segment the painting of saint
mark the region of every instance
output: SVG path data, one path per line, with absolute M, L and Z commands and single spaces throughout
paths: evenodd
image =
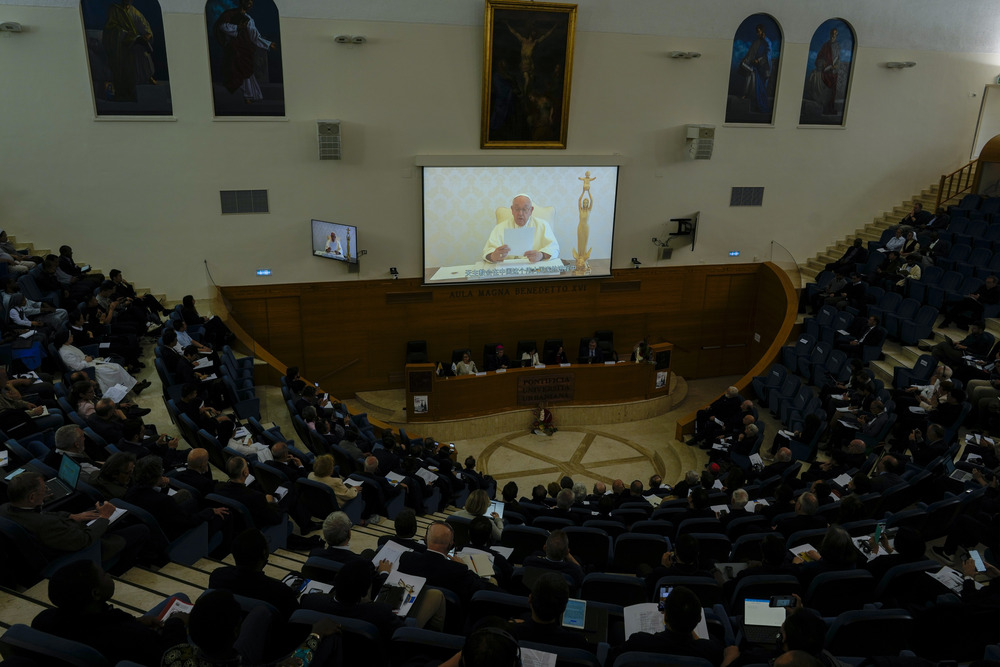
M 774 18 L 766 14 L 755 14 L 745 19 L 738 28 L 734 37 L 729 82 L 725 123 L 773 124 L 774 109 L 782 42 L 781 29 Z
M 566 142 L 576 5 L 510 0 L 487 0 L 485 27 L 485 63 L 483 77 L 483 111 L 481 144 L 483 148 L 566 148 Z
M 799 123 L 803 125 L 843 125 L 845 121 L 846 107 L 851 70 L 856 42 L 854 32 L 850 25 L 842 19 L 828 19 L 816 30 L 811 41 Z
M 284 116 L 285 110 L 281 56 L 279 46 L 279 15 L 273 0 L 209 0 L 206 4 L 206 21 L 208 30 L 213 94 L 216 116 Z
M 161 11 L 157 0 L 82 0 L 81 8 L 97 116 L 134 115 L 172 115 L 172 107 Z

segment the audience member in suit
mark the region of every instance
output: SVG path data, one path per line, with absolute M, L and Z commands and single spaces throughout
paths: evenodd
M 912 527 L 904 526 L 897 531 L 892 547 L 889 544 L 887 534 L 883 531 L 880 542 L 876 547 L 884 553 L 880 556 L 861 565 L 873 575 L 876 582 L 880 581 L 891 567 L 925 560 L 926 543 L 919 531 Z M 874 550 L 876 546 L 872 537 L 869 542 L 869 546 Z
M 684 478 L 675 484 L 673 488 L 673 494 L 678 498 L 683 498 L 688 497 L 690 491 L 694 488 L 699 487 L 701 478 L 697 471 L 691 470 L 687 470 L 685 474 Z
M 563 577 L 553 571 L 543 574 L 535 581 L 528 599 L 530 611 L 527 618 L 511 621 L 507 626 L 508 631 L 520 642 L 532 642 L 577 649 L 583 649 L 593 652 L 597 646 L 588 644 L 581 632 L 561 627 L 562 617 L 570 596 L 569 585 Z
M 372 484 L 362 485 L 361 492 L 366 505 L 361 517 L 366 523 L 380 524 L 382 516 L 388 516 L 387 503 L 401 493 L 406 494 L 405 503 L 423 515 L 422 497 L 418 501 L 410 491 L 410 485 L 405 481 L 401 482 L 394 487 L 383 475 L 378 474 L 378 459 L 370 455 L 364 462 L 364 471 L 357 475 Z
M 447 555 L 454 547 L 454 536 L 452 527 L 444 522 L 434 522 L 428 526 L 425 536 L 426 551 L 422 553 L 414 552 L 407 552 L 401 555 L 398 568 L 401 572 L 427 578 L 427 585 L 443 588 L 453 591 L 459 598 L 463 605 L 468 604 L 475 592 L 479 590 L 497 590 L 496 586 L 472 572 L 464 563 Z
M 490 486 L 489 477 L 483 473 L 476 471 L 476 459 L 472 456 L 468 456 L 465 460 L 463 474 L 468 485 L 471 491 L 477 489 L 489 490 Z
M 249 467 L 245 459 L 241 457 L 233 457 L 227 463 L 228 481 L 217 483 L 215 493 L 239 502 L 245 506 L 251 515 L 255 527 L 264 527 L 282 524 L 283 516 L 273 496 L 246 486 L 246 480 L 249 475 Z
M 665 630 L 654 634 L 639 632 L 634 634 L 624 643 L 612 649 L 607 659 L 611 665 L 623 653 L 636 651 L 690 657 L 703 658 L 716 667 L 729 664 L 739 656 L 739 651 L 734 645 L 724 648 L 713 638 L 696 638 L 694 630 L 700 621 L 702 610 L 697 596 L 688 588 L 681 586 L 676 586 L 666 600 L 664 614 Z
M 86 439 L 82 430 L 75 424 L 67 424 L 56 431 L 54 438 L 55 449 L 44 458 L 43 462 L 58 471 L 62 456 L 68 456 L 80 465 L 82 469 L 81 477 L 86 481 L 95 478 L 99 472 L 100 462 L 93 459 L 86 453 Z
M 825 270 L 837 272 L 853 271 L 857 264 L 865 263 L 868 259 L 868 251 L 864 246 L 863 239 L 857 237 L 850 247 L 839 259 L 832 263 L 826 265 Z
M 989 275 L 980 287 L 960 300 L 945 311 L 945 318 L 939 326 L 946 327 L 953 321 L 961 328 L 967 327 L 970 322 L 983 319 L 985 306 L 1000 303 L 1000 287 L 996 275 Z
M 202 447 L 189 450 L 186 469 L 177 472 L 173 475 L 175 479 L 194 488 L 201 494 L 202 498 L 208 494 L 214 492 L 216 484 L 211 474 L 208 451 Z
M 383 559 L 376 568 L 371 561 L 375 555 L 374 549 L 366 549 L 359 554 L 350 549 L 350 542 L 352 534 L 352 522 L 345 512 L 339 511 L 332 513 L 325 518 L 322 525 L 323 539 L 327 543 L 327 547 L 314 549 L 309 553 L 309 557 L 319 557 L 334 562 L 344 564 L 358 562 L 366 564 L 367 578 L 372 591 L 377 594 L 392 568 L 392 562 Z
M 297 456 L 290 451 L 287 443 L 283 442 L 276 442 L 271 448 L 272 460 L 267 462 L 265 465 L 271 466 L 284 473 L 294 485 L 295 481 L 308 478 L 310 470 L 308 466 Z
M 876 467 L 876 473 L 871 476 L 871 491 L 878 493 L 883 493 L 889 489 L 906 481 L 897 473 L 902 471 L 905 466 L 894 455 L 886 455 L 880 459 Z
M 786 545 L 786 539 L 776 533 L 771 533 L 761 540 L 760 546 L 761 552 L 761 557 L 760 561 L 754 559 L 749 562 L 746 568 L 737 573 L 735 577 L 726 582 L 723 586 L 724 599 L 731 599 L 737 584 L 747 577 L 759 575 L 784 575 L 793 574 L 790 555 Z
M 187 640 L 186 622 L 176 615 L 160 625 L 150 614 L 140 619 L 110 604 L 115 592 L 115 581 L 96 564 L 86 559 L 69 563 L 57 571 L 48 581 L 48 596 L 55 607 L 43 610 L 30 623 L 34 629 L 91 647 L 105 657 L 110 664 L 128 660 L 145 665 L 158 665 L 163 652 L 171 645 Z M 179 594 L 180 599 L 187 601 L 187 597 Z
M 862 331 L 855 337 L 845 340 L 836 343 L 836 347 L 851 356 L 861 357 L 864 347 L 869 346 L 879 347 L 883 344 L 885 337 L 885 331 L 879 327 L 880 322 L 878 317 L 874 316 L 870 316 Z
M 91 485 L 107 500 L 113 500 L 117 498 L 124 498 L 128 490 L 137 459 L 132 453 L 118 452 L 110 456 L 96 476 L 91 479 Z
M 463 553 L 468 549 L 483 552 L 489 555 L 493 560 L 494 577 L 500 589 L 507 589 L 514 569 L 512 564 L 501 554 L 492 548 L 495 541 L 492 537 L 492 523 L 486 516 L 477 516 L 470 521 L 468 528 L 468 544 L 459 553 Z
M 317 410 L 317 414 L 328 418 L 333 413 L 333 409 L 328 398 L 320 398 L 317 394 L 317 390 L 315 386 L 311 385 L 306 385 L 302 388 L 298 400 L 293 404 L 296 410 L 300 415 L 305 407 L 312 406 Z
M 182 359 L 182 351 L 177 351 L 177 335 L 174 329 L 170 328 L 165 328 L 161 336 L 163 344 L 160 348 L 160 357 L 167 371 L 173 374 L 177 374 L 177 369 L 179 364 Z
M 603 353 L 598 347 L 596 338 L 591 338 L 588 342 L 587 347 L 581 354 L 578 360 L 578 363 L 585 364 L 599 364 L 604 362 L 605 360 Z
M 127 525 L 126 521 L 118 521 L 112 530 L 109 519 L 117 508 L 109 502 L 97 503 L 93 509 L 74 514 L 46 511 L 41 509 L 48 492 L 43 475 L 26 470 L 8 483 L 7 492 L 8 502 L 0 506 L 0 516 L 19 524 L 39 542 L 42 551 L 50 558 L 82 550 L 97 542 L 101 544 L 101 558 L 104 563 L 111 562 L 117 555 L 118 559 L 112 572 L 116 574 L 124 573 L 135 563 L 149 538 L 149 529 L 141 524 Z M 148 554 L 155 561 L 156 557 Z
M 710 509 L 710 494 L 708 488 L 703 485 L 692 490 L 688 496 L 688 509 L 682 514 L 675 519 L 678 527 L 683 521 L 690 519 L 716 519 L 714 511 Z
M 400 511 L 393 521 L 395 534 L 391 536 L 388 536 L 388 540 L 415 551 L 421 552 L 426 551 L 426 545 L 414 539 L 417 531 L 416 513 L 411 508 L 407 508 Z
M 768 505 L 760 508 L 760 513 L 764 515 L 773 525 L 775 517 L 795 510 L 796 500 L 792 486 L 787 483 L 781 483 L 775 489 L 773 493 L 773 502 L 770 500 Z
M 263 571 L 267 563 L 270 554 L 266 538 L 259 530 L 249 528 L 238 535 L 233 542 L 232 553 L 235 565 L 216 568 L 209 577 L 209 588 L 227 590 L 234 594 L 264 601 L 274 606 L 278 612 L 278 620 L 283 624 L 299 606 L 296 592 L 279 580 L 266 575 Z
M 739 488 L 732 493 L 729 505 L 729 511 L 718 518 L 725 528 L 733 521 L 737 519 L 755 516 L 752 512 L 745 510 L 749 500 L 749 495 L 745 489 Z
M 167 539 L 173 541 L 189 530 L 207 522 L 210 540 L 217 532 L 222 535 L 222 541 L 214 553 L 220 558 L 229 553 L 233 531 L 233 521 L 228 508 L 218 507 L 190 511 L 194 501 L 188 497 L 185 503 L 189 507 L 184 507 L 177 500 L 182 494 L 168 495 L 169 479 L 163 476 L 163 462 L 156 456 L 147 456 L 137 461 L 135 465 L 132 485 L 126 494 L 125 500 L 146 510 L 154 517 L 166 535 Z
M 926 467 L 935 459 L 946 454 L 948 450 L 948 443 L 944 440 L 945 430 L 941 424 L 931 423 L 926 430 L 926 436 L 917 430 L 911 433 L 908 439 L 908 445 L 914 463 L 922 467 Z
M 800 531 L 827 527 L 827 521 L 821 516 L 816 515 L 819 505 L 815 494 L 808 491 L 799 495 L 795 505 L 795 512 L 794 516 L 782 519 L 773 528 L 787 538 Z
M 695 430 L 695 437 L 687 444 L 695 444 L 704 440 L 713 439 L 719 429 L 728 430 L 735 423 L 739 422 L 740 407 L 743 401 L 736 386 L 729 386 L 724 395 L 717 399 L 707 408 L 699 410 L 696 415 Z M 722 422 L 721 427 L 714 419 Z
M 95 404 L 95 414 L 86 420 L 88 425 L 108 443 L 117 443 L 122 437 L 122 423 L 125 417 L 116 407 L 114 401 L 107 398 L 102 398 Z
M 673 551 L 664 551 L 659 564 L 651 569 L 644 567 L 639 569 L 648 569 L 647 573 L 640 572 L 645 578 L 645 585 L 651 600 L 653 596 L 657 582 L 664 576 L 689 576 L 710 577 L 714 576 L 711 570 L 702 568 L 700 552 L 700 545 L 696 537 L 688 533 L 678 537 L 675 542 Z
M 170 437 L 165 434 L 151 436 L 147 437 L 146 432 L 147 428 L 139 418 L 128 418 L 121 425 L 121 436 L 116 445 L 120 451 L 126 451 L 134 454 L 138 459 L 151 454 L 159 456 L 163 460 L 165 467 L 172 468 L 182 465 L 186 462 L 190 450 L 178 450 L 179 439 Z
M 837 525 L 830 525 L 827 530 L 817 550 L 810 550 L 793 559 L 794 573 L 801 583 L 804 590 L 808 588 L 813 579 L 821 573 L 855 569 L 859 553 L 850 535 L 841 527 Z
M 369 600 L 369 593 L 373 600 L 375 596 L 369 575 L 370 563 L 354 561 L 345 564 L 335 577 L 334 591 L 329 594 L 316 593 L 303 596 L 300 607 L 336 616 L 358 619 L 375 625 L 383 642 L 388 643 L 396 629 L 404 627 L 404 620 L 394 612 L 392 607 L 387 603 Z M 419 598 L 407 616 L 416 620 L 416 626 L 440 632 L 444 626 L 446 604 L 443 593 L 438 590 L 426 590 L 421 592 Z
M 579 563 L 570 553 L 569 537 L 563 530 L 557 529 L 549 533 L 543 548 L 543 555 L 533 555 L 525 558 L 523 564 L 525 568 L 534 567 L 569 575 L 573 582 L 573 588 L 578 591 L 582 583 L 584 575 Z
M 862 279 L 862 275 L 855 271 L 850 272 L 850 281 L 844 289 L 844 299 L 836 304 L 838 309 L 844 306 L 849 306 L 862 311 L 867 301 L 867 291 L 868 285 Z
M 814 463 L 807 472 L 803 473 L 800 478 L 804 482 L 808 483 L 818 480 L 828 480 L 833 479 L 853 469 L 859 468 L 866 461 L 866 445 L 864 441 L 859 439 L 854 439 L 849 442 L 846 447 L 831 450 L 831 460 L 819 464 Z
M 930 348 L 930 352 L 938 362 L 951 365 L 959 362 L 966 356 L 972 356 L 981 359 L 985 359 L 994 343 L 993 335 L 985 333 L 985 322 L 981 319 L 968 324 L 969 331 L 968 335 L 958 342 L 953 342 L 948 338 Z
M 206 404 L 200 395 L 198 385 L 193 383 L 183 384 L 181 398 L 177 406 L 179 411 L 191 418 L 197 428 L 202 429 L 213 435 L 217 434 L 218 422 L 230 420 L 214 408 Z

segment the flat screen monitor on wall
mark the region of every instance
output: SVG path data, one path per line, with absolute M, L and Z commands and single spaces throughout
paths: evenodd
M 353 264 L 357 264 L 357 230 L 356 226 L 327 222 L 313 219 L 311 223 L 312 247 L 313 255 Z
M 610 276 L 619 166 L 541 166 L 537 167 L 483 166 L 423 166 L 423 206 L 424 284 L 474 283 L 504 281 L 568 279 Z

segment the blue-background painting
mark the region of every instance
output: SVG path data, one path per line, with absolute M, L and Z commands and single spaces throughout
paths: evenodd
M 854 31 L 845 20 L 834 18 L 823 22 L 815 32 L 810 43 L 799 124 L 844 125 L 846 105 L 856 41 Z M 832 30 L 837 30 L 835 40 L 831 41 Z
M 743 123 L 772 124 L 782 46 L 782 35 L 780 27 L 774 18 L 767 14 L 756 14 L 750 16 L 741 23 L 734 37 L 727 100 L 726 123 Z M 763 29 L 763 37 L 757 34 L 758 25 Z

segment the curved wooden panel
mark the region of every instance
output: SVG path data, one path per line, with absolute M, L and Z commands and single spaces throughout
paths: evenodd
M 798 306 L 798 294 L 788 275 L 774 263 L 768 262 L 759 265 L 754 326 L 754 332 L 759 336 L 760 342 L 754 342 L 754 346 L 761 349 L 756 362 L 734 385 L 742 392 L 749 386 L 753 377 L 763 374 L 779 355 L 795 324 Z M 677 421 L 675 436 L 679 440 L 683 439 L 684 434 L 693 432 L 697 409 Z

